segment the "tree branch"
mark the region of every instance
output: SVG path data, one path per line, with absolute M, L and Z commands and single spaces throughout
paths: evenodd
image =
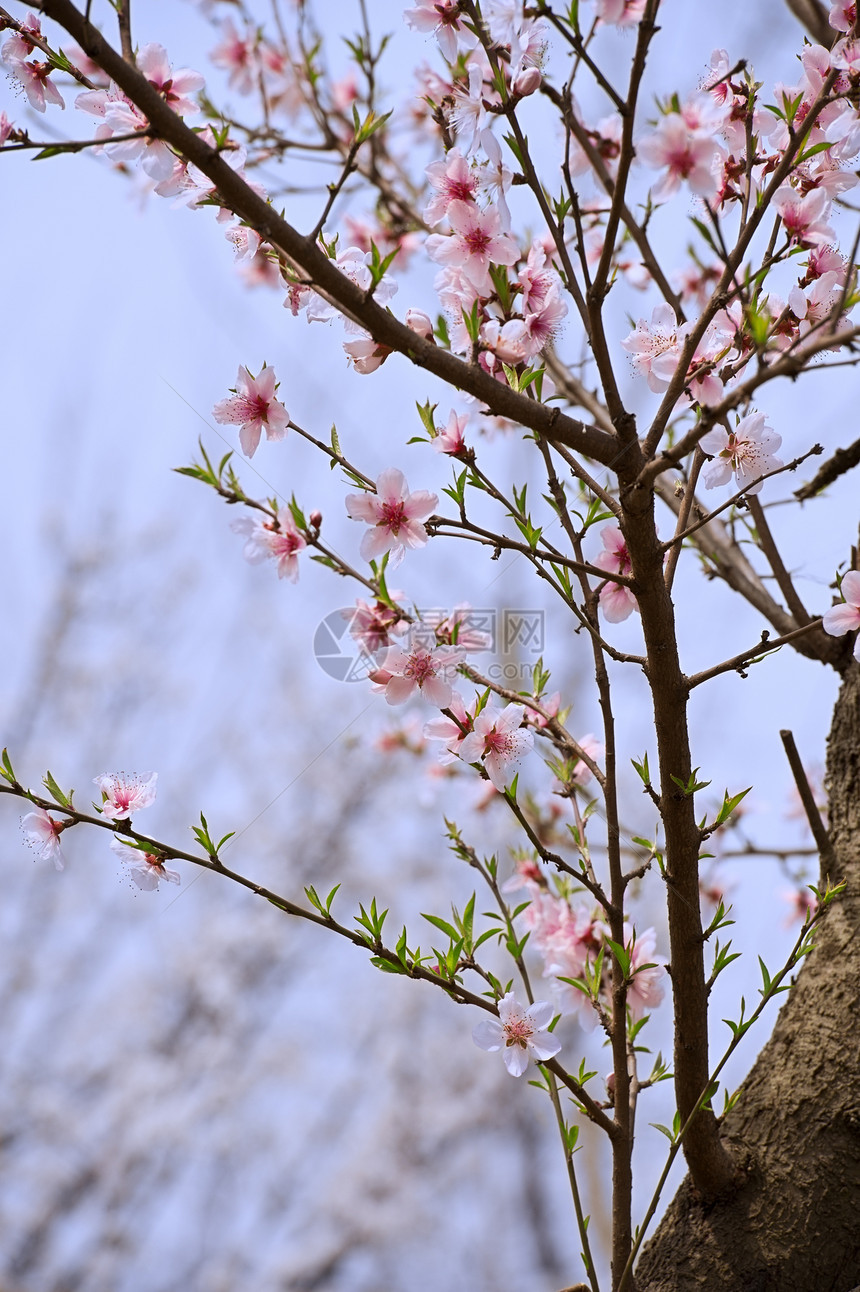
M 191 130 L 137 70 L 129 65 L 69 0 L 40 0 L 41 11 L 59 23 L 146 115 L 154 132 L 200 169 L 215 185 L 225 204 L 272 245 L 280 249 L 337 308 L 368 330 L 377 342 L 403 354 L 450 385 L 472 394 L 496 414 L 539 433 L 551 442 L 558 441 L 603 463 L 611 461 L 618 448 L 616 438 L 599 429 L 571 418 L 497 382 L 476 364 L 469 364 L 413 332 L 346 277 L 318 246 L 283 219 L 198 134 Z

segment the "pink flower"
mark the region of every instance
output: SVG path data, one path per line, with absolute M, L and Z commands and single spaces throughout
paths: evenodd
M 521 892 L 524 888 L 535 895 L 539 893 L 545 882 L 540 868 L 532 858 L 520 856 L 517 861 L 514 873 L 500 887 L 500 892 L 507 894 Z
M 605 748 L 602 742 L 592 733 L 587 733 L 577 738 L 577 742 L 581 749 L 594 761 L 603 756 Z M 585 785 L 592 775 L 591 769 L 585 762 L 580 759 L 574 769 L 572 779 L 576 784 Z
M 355 609 L 345 609 L 340 613 L 348 622 L 348 631 L 355 640 L 361 643 L 368 652 L 375 653 L 384 647 L 391 646 L 391 636 L 401 636 L 408 630 L 408 622 L 402 619 L 398 611 L 385 602 L 377 600 L 373 606 L 361 599 L 357 599 Z
M 625 540 L 619 527 L 613 524 L 602 527 L 601 534 L 604 550 L 597 555 L 595 563 L 600 569 L 608 573 L 628 576 L 632 575 L 632 566 Z M 607 622 L 617 623 L 627 619 L 633 611 L 638 611 L 638 603 L 631 590 L 624 585 L 608 581 L 599 594 L 599 603 Z
M 245 515 L 238 517 L 231 522 L 231 530 L 247 537 L 243 555 L 249 563 L 256 564 L 268 559 L 276 559 L 278 578 L 285 578 L 294 583 L 298 582 L 299 574 L 298 553 L 307 546 L 306 540 L 296 525 L 290 510 L 286 507 L 278 511 L 276 522 L 271 520 L 266 521 Z
M 798 921 L 803 924 L 815 914 L 818 908 L 818 903 L 813 893 L 807 888 L 797 888 L 788 890 L 782 890 L 780 895 L 783 901 L 789 905 L 789 911 L 783 923 L 783 928 L 789 928 Z
M 20 31 L 12 33 L 5 41 L 0 52 L 0 59 L 10 73 L 22 86 L 31 105 L 40 112 L 45 112 L 47 101 L 64 108 L 64 101 L 49 76 L 53 69 L 50 62 L 26 61 L 38 47 L 28 36 L 41 37 L 40 17 L 31 13 L 25 17 Z
M 650 927 L 641 936 L 635 938 L 631 949 L 630 940 L 625 935 L 625 947 L 631 954 L 631 968 L 632 980 L 627 993 L 627 1007 L 633 1020 L 637 1021 L 660 1004 L 664 995 L 665 959 L 654 955 L 656 944 L 656 931 Z
M 247 368 L 240 366 L 238 370 L 237 386 L 233 396 L 219 402 L 213 407 L 213 416 L 219 424 L 240 424 L 240 445 L 246 456 L 252 457 L 258 447 L 264 425 L 268 440 L 282 440 L 286 434 L 290 418 L 286 408 L 275 396 L 277 383 L 274 369 L 264 366 L 257 378 L 253 377 Z
M 734 431 L 730 432 L 723 427 L 715 427 L 700 439 L 700 448 L 714 459 L 703 468 L 704 486 L 709 489 L 728 483 L 733 473 L 739 486 L 784 465 L 774 454 L 781 444 L 781 437 L 765 422 L 765 413 L 753 412 L 739 420 Z M 747 490 L 751 495 L 761 491 L 762 481 Z
M 621 346 L 630 354 L 634 370 L 640 375 L 646 376 L 649 387 L 655 394 L 667 390 L 678 364 L 690 324 L 678 326 L 676 316 L 670 305 L 664 303 L 654 307 L 650 324 L 640 318 L 634 331 L 621 341 Z
M 476 39 L 462 21 L 463 17 L 458 0 L 420 0 L 417 5 L 404 11 L 404 16 L 408 25 L 416 31 L 435 33 L 440 50 L 447 61 L 451 63 L 456 62 L 458 51 L 458 38 L 463 39 L 468 46 L 474 45 Z
M 23 61 L 6 53 L 12 41 L 7 41 L 3 48 L 3 61 L 10 75 L 21 84 L 32 107 L 44 114 L 48 102 L 64 108 L 65 104 L 61 94 L 49 77 L 53 69 L 49 62 L 31 61 Z
M 803 196 L 785 183 L 775 192 L 773 204 L 782 220 L 785 231 L 791 240 L 802 247 L 810 247 L 823 243 L 836 243 L 836 237 L 831 227 L 825 223 L 830 207 L 830 200 L 826 191 L 822 188 L 815 189 Z
M 500 146 L 491 129 L 487 128 L 480 133 L 480 144 L 488 160 L 480 167 L 480 188 L 486 204 L 498 210 L 502 229 L 510 232 L 511 222 L 510 214 L 505 195 L 513 180 L 512 172 L 504 165 Z
M 722 313 L 710 324 L 695 351 L 688 370 L 687 389 L 691 398 L 704 406 L 714 405 L 724 397 L 724 386 L 717 371 L 728 359 L 737 357 L 737 351 L 733 353 L 734 327 L 728 316 Z
M 503 711 L 499 711 L 489 705 L 480 712 L 474 722 L 474 730 L 463 741 L 460 748 L 460 758 L 469 763 L 482 762 L 490 781 L 498 791 L 503 793 L 515 767 L 526 753 L 533 749 L 534 739 L 532 732 L 521 728 L 524 716 L 524 706 L 510 703 Z
M 463 660 L 463 652 L 449 647 L 430 649 L 419 645 L 405 651 L 396 646 L 390 647 L 383 660 L 379 672 L 386 677 L 384 693 L 387 703 L 394 705 L 405 703 L 417 687 L 424 697 L 439 708 L 446 708 L 451 702 L 453 693 L 450 679 L 455 676 L 457 665 Z
M 829 635 L 839 636 L 860 628 L 860 572 L 850 571 L 842 578 L 841 589 L 844 601 L 830 608 L 823 617 L 822 626 Z M 860 637 L 858 637 L 854 651 L 855 658 L 860 662 Z
M 720 153 L 720 147 L 712 136 L 691 128 L 681 113 L 670 113 L 662 118 L 655 132 L 642 139 L 637 146 L 637 155 L 650 166 L 661 169 L 667 167 L 665 173 L 651 192 L 655 202 L 662 202 L 678 190 L 682 180 L 686 180 L 694 193 L 706 199 L 716 198 L 718 187 L 713 164 Z
M 114 835 L 110 842 L 111 849 L 129 869 L 130 878 L 140 889 L 149 891 L 156 890 L 161 880 L 179 885 L 181 881 L 179 873 L 166 867 L 161 856 L 123 842 Z
M 464 434 L 469 419 L 467 414 L 459 415 L 452 410 L 446 427 L 438 433 L 433 442 L 433 447 L 436 452 L 458 457 L 467 447 Z
M 13 124 L 9 119 L 5 111 L 0 111 L 0 147 L 2 147 L 8 140 L 14 128 Z
M 559 275 L 552 267 L 546 265 L 546 250 L 540 242 L 534 242 L 529 250 L 525 267 L 520 271 L 517 281 L 522 291 L 522 309 L 525 314 L 538 312 L 552 293 L 560 293 L 561 283 Z
M 20 31 L 12 32 L 4 42 L 0 56 L 4 63 L 25 61 L 38 46 L 30 39 L 30 35 L 41 38 L 41 21 L 39 15 L 32 13 L 28 13 L 23 20 Z
M 66 823 L 54 820 L 49 814 L 40 807 L 36 807 L 34 811 L 23 816 L 20 822 L 25 841 L 36 853 L 39 858 L 53 861 L 55 868 L 59 871 L 64 869 L 64 859 L 59 840 L 59 835 L 66 827 Z
M 336 256 L 335 264 L 341 272 L 363 291 L 369 291 L 372 285 L 371 254 L 358 247 L 348 247 Z M 340 315 L 336 307 L 312 289 L 309 297 L 299 305 L 306 304 L 308 322 L 326 322 Z M 386 274 L 374 288 L 374 298 L 378 304 L 386 304 L 397 291 L 397 284 Z M 347 332 L 366 337 L 366 332 L 361 326 L 345 316 L 340 316 Z M 293 313 L 297 311 L 290 302 Z
M 190 208 L 196 208 L 203 202 L 214 197 L 217 187 L 206 174 L 195 165 L 189 164 L 186 168 L 183 186 L 173 206 L 185 205 Z M 246 148 L 240 148 L 221 151 L 220 155 L 223 161 L 242 178 L 257 195 L 266 198 L 266 191 L 261 185 L 244 174 L 244 166 L 247 159 Z M 123 146 L 116 144 L 116 149 Z
M 572 910 L 565 901 L 558 928 L 543 940 L 541 948 L 545 960 L 544 977 L 553 979 L 553 993 L 557 1008 L 562 1015 L 575 1015 L 584 1030 L 591 1032 L 599 1019 L 590 995 L 562 979 L 583 980 L 587 963 L 593 962 L 601 941 L 599 930 L 590 912 L 583 908 Z
M 352 341 L 343 343 L 343 347 L 348 357 L 348 361 L 357 373 L 367 375 L 377 370 L 387 358 L 391 352 L 391 348 L 378 343 L 369 336 L 363 336 Z
M 527 357 L 532 358 L 539 354 L 558 332 L 561 323 L 568 313 L 568 308 L 559 291 L 555 289 L 549 292 L 536 312 L 525 314 L 522 342 Z
M 597 7 L 597 18 L 605 23 L 621 26 L 638 24 L 644 15 L 646 0 L 598 0 Z
M 77 95 L 75 102 L 77 108 L 102 119 L 102 124 L 97 127 L 95 138 L 105 140 L 105 151 L 109 158 L 118 164 L 130 163 L 139 159 L 146 174 L 159 182 L 157 189 L 160 195 L 173 195 L 181 181 L 185 183 L 186 167 L 174 155 L 163 141 L 148 137 L 149 123 L 147 118 L 114 83 L 109 88 L 87 91 Z M 131 134 L 138 137 L 113 141 L 113 134 L 127 135 Z
M 238 223 L 229 227 L 225 232 L 227 239 L 233 243 L 235 254 L 235 260 L 240 264 L 254 259 L 261 246 L 261 237 L 254 229 L 240 223 Z
M 426 222 L 432 227 L 446 217 L 451 202 L 456 201 L 474 202 L 478 187 L 478 179 L 475 169 L 463 156 L 459 149 L 453 148 L 448 153 L 444 161 L 433 162 L 425 170 L 431 185 L 435 192 L 423 214 Z
M 136 61 L 138 70 L 160 94 L 171 109 L 181 117 L 199 112 L 198 104 L 187 96 L 201 91 L 206 79 L 199 73 L 187 68 L 172 71 L 164 47 L 155 43 L 145 45 L 138 53 Z
M 550 939 L 569 923 L 573 917 L 569 904 L 565 898 L 557 897 L 546 891 L 541 891 L 534 894 L 531 902 L 523 913 L 523 922 L 531 933 L 531 943 L 543 953 Z
M 473 620 L 473 610 L 469 602 L 461 602 L 454 607 L 449 615 L 439 620 L 435 626 L 435 635 L 439 644 L 452 644 L 467 652 L 490 650 L 493 643 L 492 635 L 476 626 Z M 486 622 L 486 612 L 477 612 L 477 623 Z
M 445 707 L 454 715 L 454 719 L 445 716 L 429 721 L 424 725 L 423 732 L 425 739 L 439 740 L 444 741 L 444 748 L 439 755 L 439 762 L 446 766 L 452 764 L 459 758 L 460 747 L 464 738 L 472 729 L 474 714 L 478 701 L 478 696 L 467 710 L 460 692 L 452 691 L 451 699 Z
M 468 154 L 475 151 L 486 122 L 487 113 L 484 103 L 484 79 L 486 60 L 482 63 L 473 58 L 467 65 L 468 89 L 460 81 L 453 85 L 453 107 L 449 112 L 450 124 L 458 143 L 464 147 Z
M 537 730 L 545 729 L 551 719 L 557 717 L 561 706 L 561 693 L 557 691 L 550 696 L 545 698 L 535 697 L 545 712 L 541 713 L 534 709 L 526 707 L 525 721 Z
M 299 577 L 298 553 L 307 546 L 305 539 L 297 527 L 289 508 L 283 508 L 278 513 L 278 529 L 272 528 L 267 540 L 270 556 L 276 560 L 278 577 L 287 579 L 295 584 Z
M 539 1001 L 527 1007 L 522 1006 L 512 991 L 507 993 L 499 1003 L 499 1019 L 482 1020 L 473 1028 L 473 1040 L 478 1047 L 489 1052 L 504 1050 L 504 1063 L 511 1075 L 518 1077 L 525 1072 L 530 1058 L 541 1062 L 553 1057 L 560 1051 L 562 1045 L 549 1033 L 541 1037 L 552 1021 L 553 1011 L 550 1002 Z
M 255 71 L 257 39 L 256 33 L 249 29 L 245 36 L 240 36 L 232 20 L 227 18 L 222 27 L 223 40 L 209 55 L 213 64 L 229 72 L 228 83 L 242 93 L 249 93 L 253 88 Z
M 474 205 L 456 199 L 449 206 L 448 219 L 453 231 L 451 235 L 432 235 L 427 239 L 426 248 L 431 258 L 442 264 L 461 268 L 467 278 L 482 295 L 491 295 L 492 283 L 489 272 L 490 264 L 513 265 L 518 258 L 519 252 L 513 239 L 501 231 L 500 215 L 494 209 L 482 212 Z
M 103 816 L 112 820 L 123 820 L 130 817 L 132 813 L 150 806 L 155 801 L 157 773 L 149 772 L 134 774 L 121 772 L 100 774 L 93 781 L 98 785 L 103 795 L 103 801 L 100 807 Z
M 394 467 L 380 473 L 376 483 L 376 493 L 349 494 L 346 499 L 347 512 L 351 519 L 364 522 L 372 526 L 362 540 L 360 551 L 362 557 L 369 561 L 390 550 L 394 564 L 402 560 L 406 548 L 415 548 L 425 545 L 428 537 L 422 521 L 432 514 L 438 504 L 438 495 L 425 491 L 410 493 L 403 473 Z
M 830 9 L 829 18 L 830 25 L 836 30 L 847 33 L 852 31 L 857 15 L 857 8 L 855 0 L 835 0 Z

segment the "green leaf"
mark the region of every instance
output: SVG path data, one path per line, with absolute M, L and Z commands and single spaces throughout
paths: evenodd
M 370 958 L 370 963 L 385 973 L 404 975 L 408 972 L 404 966 L 400 963 L 390 961 L 382 957 L 374 956 Z
M 425 404 L 416 403 L 416 407 L 421 421 L 431 440 L 437 437 L 437 433 L 435 425 L 434 415 L 437 405 L 430 403 L 429 398 Z
M 459 938 L 459 934 L 458 930 L 445 920 L 438 916 L 422 913 L 422 917 L 435 927 L 441 931 L 453 941 L 455 941 Z
M 716 819 L 715 824 L 718 826 L 727 821 L 737 807 L 747 794 L 752 790 L 751 786 L 735 795 L 730 797 L 727 788 L 724 797 L 724 801 Z
M 57 803 L 64 807 L 71 807 L 71 796 L 67 796 L 59 787 L 49 769 L 43 779 L 43 783 L 51 795 Z
M 604 942 L 609 946 L 612 953 L 622 970 L 623 975 L 627 978 L 629 975 L 631 960 L 629 952 L 620 944 L 608 938 L 604 938 Z

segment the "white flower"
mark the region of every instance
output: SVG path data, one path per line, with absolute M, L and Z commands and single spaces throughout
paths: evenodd
M 39 858 L 53 861 L 55 868 L 59 871 L 64 869 L 64 860 L 59 841 L 59 835 L 66 825 L 54 820 L 48 813 L 38 806 L 34 811 L 23 816 L 20 822 L 25 841 L 35 852 Z
M 689 328 L 689 324 L 678 325 L 675 313 L 669 305 L 665 303 L 654 307 L 650 324 L 643 319 L 639 320 L 635 329 L 620 344 L 630 354 L 633 366 L 638 375 L 644 375 L 651 390 L 656 393 L 665 391 L 673 378 Z
M 551 1034 L 537 1037 L 538 1033 L 545 1032 L 552 1020 L 554 1010 L 548 1001 L 539 1001 L 525 1008 L 517 1001 L 514 992 L 508 992 L 499 1003 L 499 1019 L 482 1020 L 473 1028 L 473 1041 L 482 1049 L 493 1052 L 504 1049 L 504 1062 L 510 1074 L 518 1078 L 526 1071 L 530 1057 L 539 1062 L 552 1058 L 562 1047 Z
M 105 797 L 101 807 L 102 814 L 108 819 L 119 820 L 130 817 L 132 813 L 151 805 L 155 801 L 157 773 L 149 772 L 134 774 L 122 773 L 102 773 L 94 779 Z
M 181 881 L 179 873 L 164 866 L 162 857 L 122 842 L 115 836 L 111 838 L 110 847 L 123 863 L 128 866 L 131 879 L 140 889 L 149 891 L 157 890 L 160 879 L 179 885 Z
M 765 413 L 753 412 L 738 421 L 735 430 L 730 432 L 722 427 L 716 427 L 701 438 L 700 447 L 714 459 L 703 468 L 704 486 L 709 489 L 728 483 L 733 473 L 740 488 L 784 464 L 773 454 L 781 445 L 781 437 L 765 423 Z M 759 481 L 746 491 L 752 495 L 761 491 L 763 481 Z

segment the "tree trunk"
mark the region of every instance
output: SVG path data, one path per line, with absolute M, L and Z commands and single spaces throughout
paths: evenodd
M 836 900 L 816 933 L 816 949 L 808 957 L 780 1013 L 773 1034 L 743 1086 L 740 1101 L 724 1122 L 724 1137 L 745 1171 L 745 1183 L 727 1198 L 705 1207 L 686 1178 L 653 1239 L 646 1245 L 637 1268 L 636 1292 L 841 1292 L 855 1292 L 860 1280 L 860 865 L 860 667 L 851 664 L 841 685 L 828 742 L 829 819 L 839 872 L 830 878 L 848 880 L 848 891 Z

